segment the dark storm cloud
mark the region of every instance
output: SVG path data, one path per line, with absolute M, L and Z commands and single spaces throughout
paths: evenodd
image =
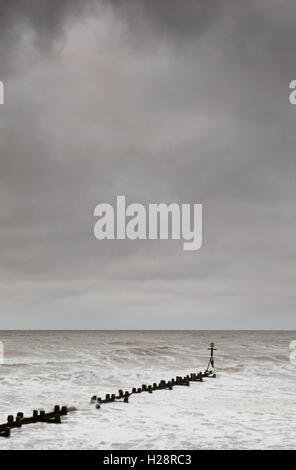
M 3 75 L 16 66 L 13 54 L 14 48 L 22 39 L 26 32 L 32 32 L 34 45 L 38 49 L 50 50 L 53 43 L 66 33 L 67 27 L 76 22 L 82 22 L 90 16 L 102 14 L 102 8 L 113 9 L 118 18 L 127 22 L 131 31 L 139 36 L 137 41 L 141 42 L 140 36 L 148 31 L 148 35 L 157 34 L 159 40 L 171 39 L 176 43 L 183 40 L 192 41 L 214 24 L 222 25 L 222 37 L 225 55 L 237 55 L 248 65 L 260 66 L 272 61 L 277 68 L 289 67 L 294 71 L 295 67 L 291 58 L 294 46 L 296 5 L 290 0 L 284 0 L 279 7 L 278 2 L 266 0 L 245 2 L 238 2 L 234 0 L 186 0 L 182 2 L 175 0 L 64 0 L 3 0 L 0 5 L 0 16 L 1 66 Z M 218 51 L 222 44 L 216 43 Z
M 150 21 L 151 28 L 160 32 L 183 36 L 194 35 L 205 28 L 212 17 L 216 16 L 223 7 L 233 3 L 228 1 L 223 3 L 218 0 L 209 0 L 205 2 L 201 0 L 186 0 L 182 3 L 177 0 L 164 0 L 160 2 L 156 0 L 82 0 L 66 0 L 62 1 L 56 0 L 3 0 L 0 5 L 1 29 L 1 38 L 9 34 L 10 30 L 16 27 L 27 27 L 34 30 L 41 40 L 45 38 L 49 39 L 63 31 L 66 24 L 74 20 L 83 21 L 83 14 L 93 14 L 96 6 L 111 7 L 118 10 L 121 16 L 131 24 L 144 20 Z
M 1 308 L 5 312 L 3 327 L 120 328 L 233 328 L 292 328 L 295 251 L 293 245 L 296 229 L 294 220 L 295 188 L 295 108 L 288 103 L 288 83 L 296 77 L 294 54 L 296 6 L 292 1 L 204 1 L 38 1 L 0 2 L 0 79 L 5 81 L 6 104 L 0 108 L 0 219 L 0 270 Z M 93 237 L 94 207 L 98 202 L 115 202 L 116 194 L 125 194 L 129 202 L 202 202 L 204 206 L 204 245 L 199 252 L 187 254 L 178 242 L 99 242 Z
M 91 6 L 94 5 L 95 1 L 89 0 L 82 1 L 78 0 L 2 0 L 0 4 L 0 65 L 2 78 L 21 72 L 21 65 L 25 62 L 18 55 L 17 51 L 19 46 L 24 40 L 26 34 L 32 35 L 32 39 L 34 47 L 45 54 L 51 50 L 53 43 L 59 36 L 64 34 L 66 26 L 73 21 L 82 20 L 86 12 L 90 13 Z
M 141 36 L 143 25 L 155 33 L 177 39 L 190 37 L 201 33 L 223 8 L 223 3 L 216 0 L 187 0 L 185 3 L 171 0 L 164 0 L 160 2 L 156 0 L 145 1 L 137 0 L 82 0 L 3 0 L 0 5 L 0 51 L 2 75 L 6 76 L 12 73 L 18 73 L 19 68 L 14 56 L 14 48 L 23 40 L 26 33 L 33 34 L 33 43 L 37 50 L 47 53 L 52 49 L 54 43 L 60 39 L 66 32 L 67 27 L 77 21 L 81 22 L 90 16 L 102 13 L 102 8 L 113 9 L 120 19 L 126 21 L 131 29 Z M 225 1 L 225 7 L 233 2 Z
M 161 34 L 168 34 L 175 38 L 188 38 L 204 31 L 207 27 L 219 13 L 232 2 L 228 0 L 224 2 L 217 0 L 210 0 L 206 1 L 200 0 L 186 0 L 184 2 L 165 0 L 161 1 L 153 0 L 150 1 L 146 0 L 122 0 L 118 1 L 115 0 L 111 1 L 114 8 L 118 9 L 121 15 L 128 21 L 131 26 L 143 21 L 148 21 L 150 29 Z

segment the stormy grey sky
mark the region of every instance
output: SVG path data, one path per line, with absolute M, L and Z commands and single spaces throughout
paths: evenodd
M 295 195 L 296 106 L 289 104 L 289 82 L 296 78 L 295 50 L 296 28 L 296 3 L 292 0 L 187 0 L 134 0 L 108 1 L 2 0 L 0 6 L 0 78 L 5 84 L 5 104 L 0 106 L 0 329 L 105 329 L 295 329 L 295 240 L 296 236 Z M 198 251 L 183 251 L 181 241 L 97 241 L 93 235 L 95 205 L 101 202 L 114 203 L 118 194 L 125 194 L 128 202 L 157 202 L 202 203 L 204 210 L 203 247 Z

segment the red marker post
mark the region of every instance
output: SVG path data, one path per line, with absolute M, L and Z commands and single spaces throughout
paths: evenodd
M 205 370 L 208 371 L 209 371 L 209 368 L 210 364 L 213 368 L 215 367 L 214 364 L 214 355 L 213 351 L 216 350 L 215 345 L 214 341 L 213 343 L 212 341 L 210 344 L 210 347 L 207 349 L 211 351 L 211 353 L 207 369 Z

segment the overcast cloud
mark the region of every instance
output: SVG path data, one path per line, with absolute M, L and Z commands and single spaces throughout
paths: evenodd
M 0 292 L 1 329 L 151 328 L 210 329 L 295 329 L 295 241 L 296 237 L 295 198 L 296 107 L 289 104 L 289 82 L 295 78 L 296 3 L 292 0 L 272 0 L 242 1 L 226 0 L 188 1 L 148 0 L 96 1 L 2 0 L 0 7 L 0 78 L 5 84 L 5 104 L 0 106 Z M 128 202 L 156 202 L 203 203 L 204 228 L 203 247 L 198 251 L 183 251 L 181 241 L 97 241 L 93 234 L 95 206 L 101 202 L 115 203 L 118 194 L 125 194 Z

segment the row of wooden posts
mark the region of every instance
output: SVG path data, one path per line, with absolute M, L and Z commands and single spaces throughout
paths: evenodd
M 7 418 L 7 423 L 0 424 L 0 436 L 5 437 L 9 437 L 11 432 L 11 428 L 20 428 L 24 425 L 28 424 L 41 422 L 44 423 L 52 423 L 56 424 L 61 423 L 61 416 L 66 415 L 71 411 L 76 409 L 73 407 L 62 406 L 56 405 L 53 411 L 47 413 L 43 410 L 33 410 L 33 414 L 29 417 L 24 417 L 24 412 L 18 412 L 16 416 L 10 415 Z
M 129 397 L 134 394 L 145 392 L 152 393 L 157 390 L 172 390 L 174 386 L 189 386 L 191 382 L 202 382 L 204 378 L 215 378 L 217 374 L 213 374 L 212 371 L 204 371 L 206 372 L 193 373 L 184 377 L 177 376 L 169 381 L 161 380 L 158 384 L 154 383 L 150 385 L 143 384 L 141 387 L 133 388 L 131 392 L 127 391 L 119 390 L 117 394 L 106 394 L 104 399 L 95 395 L 91 399 L 91 403 L 96 403 L 96 408 L 101 408 L 101 404 L 110 403 L 117 401 L 129 402 Z M 25 418 L 23 412 L 17 412 L 15 419 L 13 415 L 8 415 L 6 423 L 0 425 L 0 437 L 9 437 L 12 428 L 19 428 L 27 424 L 42 422 L 43 423 L 52 423 L 57 424 L 61 423 L 61 417 L 76 409 L 75 407 L 60 406 L 56 405 L 53 411 L 47 413 L 43 410 L 33 410 L 33 415 Z
M 122 401 L 128 404 L 130 395 L 141 393 L 144 392 L 152 393 L 157 390 L 172 390 L 174 386 L 189 386 L 191 382 L 202 382 L 204 378 L 215 378 L 217 375 L 207 370 L 205 372 L 193 373 L 184 377 L 177 376 L 169 381 L 161 380 L 158 384 L 154 383 L 150 385 L 143 384 L 140 388 L 132 388 L 132 392 L 120 390 L 119 389 L 117 394 L 106 394 L 104 399 L 95 395 L 91 397 L 91 403 L 96 403 L 96 408 L 101 408 L 101 404 L 110 403 L 117 401 Z
M 146 392 L 151 393 L 157 390 L 172 390 L 174 386 L 189 386 L 191 382 L 202 382 L 204 378 L 215 378 L 217 375 L 207 370 L 205 372 L 193 373 L 184 377 L 177 376 L 169 381 L 161 380 L 158 384 L 154 383 L 151 385 L 142 384 L 142 386 L 138 388 L 134 387 L 131 392 L 119 389 L 118 394 L 106 394 L 104 399 L 95 395 L 91 399 L 91 403 L 96 403 L 96 408 L 100 409 L 102 404 L 115 402 L 116 401 L 122 401 L 128 404 L 130 395 Z M 15 419 L 13 415 L 8 415 L 6 423 L 0 425 L 0 437 L 9 437 L 12 428 L 19 428 L 27 424 L 42 422 L 43 423 L 52 423 L 57 424 L 61 423 L 61 416 L 67 415 L 69 411 L 73 411 L 77 408 L 56 405 L 53 411 L 47 413 L 43 410 L 33 410 L 33 415 L 25 418 L 23 412 L 18 412 Z
M 202 382 L 204 378 L 215 378 L 217 375 L 207 368 L 204 373 L 200 372 L 191 374 L 184 377 L 177 376 L 169 381 L 161 380 L 158 384 L 154 383 L 150 385 L 143 384 L 141 387 L 133 388 L 131 392 L 127 391 L 119 390 L 117 394 L 106 394 L 104 399 L 95 395 L 91 399 L 91 403 L 96 403 L 96 408 L 100 409 L 102 404 L 115 402 L 116 401 L 122 401 L 128 404 L 130 395 L 146 392 L 151 393 L 157 390 L 172 390 L 174 386 L 189 386 L 191 382 Z M 0 437 L 9 437 L 12 428 L 19 428 L 26 424 L 41 422 L 44 423 L 61 423 L 61 416 L 67 415 L 69 411 L 73 411 L 77 408 L 56 405 L 53 411 L 47 413 L 43 410 L 33 410 L 33 415 L 25 418 L 23 412 L 18 412 L 15 419 L 13 415 L 8 415 L 6 423 L 0 425 Z M 214 360 L 213 355 L 214 347 L 214 343 L 210 343 L 211 357 L 209 363 L 214 367 Z

